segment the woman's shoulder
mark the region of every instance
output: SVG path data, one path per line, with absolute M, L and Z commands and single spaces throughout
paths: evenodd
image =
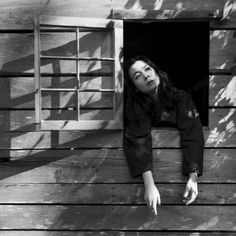
M 174 87 L 172 87 L 171 90 L 171 96 L 174 101 L 178 101 L 184 97 L 188 97 L 189 95 L 185 90 Z

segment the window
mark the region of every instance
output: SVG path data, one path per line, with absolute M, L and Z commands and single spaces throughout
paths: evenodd
M 72 17 L 40 16 L 34 19 L 35 53 L 35 121 L 42 130 L 66 130 L 75 129 L 80 130 L 103 129 L 123 129 L 123 72 L 121 68 L 122 59 L 123 37 L 123 28 L 122 21 L 118 20 L 92 19 Z
M 209 74 L 209 21 L 205 20 L 193 20 L 189 21 L 185 20 L 179 21 L 157 21 L 159 20 L 146 21 L 141 19 L 139 20 L 128 20 L 124 21 L 124 60 L 126 61 L 136 55 L 145 55 L 154 61 L 159 68 L 167 72 L 171 80 L 176 87 L 183 89 L 191 93 L 192 97 L 197 108 L 203 125 L 208 126 L 208 98 L 209 84 L 208 80 Z

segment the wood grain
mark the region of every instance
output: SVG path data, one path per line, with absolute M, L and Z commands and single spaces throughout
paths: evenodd
M 235 68 L 235 60 L 236 56 L 235 55 L 236 46 L 236 41 L 235 34 L 234 30 L 212 30 L 210 34 L 210 63 L 209 68 L 212 69 L 233 69 L 234 66 Z
M 216 19 L 221 19 L 222 17 L 222 10 L 220 11 L 199 10 L 189 11 L 184 9 L 180 10 L 181 9 L 171 10 L 167 9 L 163 10 L 137 10 L 117 9 L 113 9 L 112 14 L 112 18 L 116 19 L 133 20 L 140 20 L 144 19 L 151 20 L 172 20 L 176 19 L 187 20 L 191 21 L 192 20 L 203 19 L 207 19 L 211 20 Z
M 200 206 L 162 206 L 158 208 L 158 216 L 154 217 L 150 211 L 146 206 L 75 206 L 65 206 L 57 205 L 53 206 L 49 205 L 2 205 L 0 208 L 0 229 L 38 229 L 69 230 L 103 230 L 107 229 L 114 230 L 168 230 L 197 230 L 195 231 L 203 230 L 207 231 L 216 230 L 222 230 L 235 231 L 236 218 L 235 214 L 236 208 L 235 206 L 205 206 L 204 208 Z M 166 220 L 168 218 L 168 226 Z M 6 217 L 7 214 L 9 218 Z
M 142 178 L 133 178 L 131 177 L 125 156 L 123 150 L 87 150 L 56 150 L 42 150 L 34 151 L 30 150 L 20 151 L 15 151 L 15 161 L 2 163 L 0 167 L 0 183 L 88 183 L 142 183 Z M 235 166 L 235 149 L 206 149 L 204 155 L 204 175 L 199 179 L 199 183 L 236 183 Z M 181 150 L 171 149 L 166 149 L 162 150 L 156 149 L 153 152 L 154 161 L 153 168 L 154 179 L 159 183 L 186 183 L 187 177 L 182 176 L 182 154 Z
M 204 232 L 204 233 L 199 231 L 189 232 L 183 231 L 182 231 L 160 232 L 159 230 L 155 231 L 144 232 L 142 231 L 120 231 L 116 230 L 108 231 L 81 231 L 83 230 L 77 231 L 67 231 L 65 230 L 61 231 L 55 230 L 51 231 L 47 230 L 40 231 L 32 230 L 28 231 L 18 230 L 17 231 L 11 230 L 1 230 L 1 235 L 4 236 L 49 236 L 47 235 L 54 236 L 106 236 L 124 236 L 122 235 L 129 236 L 157 236 L 155 235 L 164 236 L 187 236 L 191 233 L 191 236 L 200 236 L 198 235 L 205 236 L 234 236 L 235 234 L 233 231 L 232 233 L 219 231 L 209 232 Z
M 1 2 L 0 8 L 1 10 L 0 14 L 1 16 L 1 28 L 10 29 L 32 29 L 32 21 L 33 17 L 40 13 L 41 14 L 55 15 L 58 16 L 90 17 L 107 18 L 110 12 L 110 1 L 106 0 L 91 1 L 79 0 L 69 0 L 65 3 L 58 0 L 52 2 L 44 1 L 38 1 L 24 0 L 20 3 L 14 0 Z
M 92 147 L 101 148 L 123 148 L 123 143 L 122 130 L 117 130 L 105 132 L 99 131 L 36 131 L 21 131 L 15 130 L 14 132 L 8 131 L 4 131 L 0 132 L 0 149 L 37 149 L 60 148 L 88 148 Z M 204 129 L 205 143 L 205 147 L 235 147 L 236 140 L 235 133 L 236 132 L 231 118 L 228 123 L 224 121 L 227 117 L 223 119 L 223 123 L 219 125 L 222 129 L 215 127 L 209 131 L 208 128 Z M 152 129 L 152 144 L 154 148 L 171 148 L 180 147 L 180 138 L 178 130 L 171 128 Z M 23 128 L 26 130 L 35 130 L 35 124 L 29 124 L 29 126 Z M 8 128 L 9 124 L 5 123 Z
M 1 193 L 0 198 L 0 204 L 76 204 L 147 204 L 144 200 L 144 188 L 143 184 L 1 184 L 0 189 Z M 236 184 L 198 184 L 199 193 L 197 199 L 193 204 L 202 205 L 220 204 L 218 205 L 236 204 L 236 199 L 235 195 L 236 189 Z M 185 190 L 186 184 L 163 184 L 159 183 L 157 187 L 161 195 L 162 205 L 171 204 L 183 204 L 183 198 L 182 196 Z
M 209 91 L 210 89 L 209 98 L 209 105 L 212 106 L 220 107 L 227 106 L 236 106 L 236 97 L 235 92 L 236 80 L 236 76 L 232 75 L 225 76 L 219 75 L 213 75 L 215 76 L 210 76 L 209 87 L 210 85 Z
M 112 119 L 112 102 L 111 94 L 103 94 L 89 93 L 88 96 L 84 96 L 84 97 L 81 109 L 81 120 L 95 120 Z M 0 110 L 0 131 L 36 131 L 35 122 L 35 110 Z M 236 108 L 220 108 L 214 109 L 209 109 L 209 128 L 208 132 L 215 133 L 213 132 L 220 133 L 224 132 L 224 137 L 221 138 L 226 140 L 231 138 L 235 136 L 235 134 L 233 122 L 236 118 Z M 57 99 L 62 102 L 62 106 L 69 106 L 66 110 L 57 109 L 49 110 L 43 110 L 42 115 L 44 120 L 77 120 L 77 109 L 73 105 L 73 101 L 69 100 L 69 96 L 67 105 L 65 99 L 67 93 L 62 93 L 60 98 Z M 48 101 L 47 106 L 59 104 L 52 99 Z M 211 141 L 206 140 L 207 144 Z

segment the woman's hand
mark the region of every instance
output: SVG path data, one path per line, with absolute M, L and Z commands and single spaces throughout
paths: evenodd
M 153 178 L 152 173 L 151 171 L 147 171 L 143 173 L 143 178 L 144 182 L 145 190 L 144 198 L 149 208 L 153 211 L 156 216 L 157 214 L 157 204 L 160 205 L 161 205 L 161 200 L 159 192 L 155 185 Z
M 148 206 L 152 211 L 156 216 L 157 214 L 157 204 L 160 205 L 161 205 L 161 201 L 159 192 L 156 186 L 154 185 L 156 184 L 152 184 L 150 185 L 149 185 L 145 187 L 145 191 L 144 198 Z
M 187 206 L 188 205 L 191 204 L 196 198 L 198 194 L 197 179 L 197 173 L 192 173 L 189 175 L 189 179 L 187 183 L 184 195 L 183 195 L 185 199 L 183 200 Z

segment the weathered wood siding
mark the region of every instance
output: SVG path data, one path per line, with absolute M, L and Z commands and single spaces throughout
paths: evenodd
M 232 0 L 179 0 L 149 0 L 89 0 L 35 0 L 7 0 L 0 2 L 0 158 L 4 160 L 11 158 L 10 162 L 0 162 L 0 234 L 5 236 L 14 235 L 38 236 L 45 235 L 130 235 L 234 235 L 236 231 L 236 131 L 235 123 L 236 93 L 236 3 Z M 162 196 L 162 206 L 158 208 L 158 216 L 154 217 L 147 208 L 143 199 L 143 187 L 141 178 L 131 178 L 122 148 L 122 131 L 85 132 L 77 131 L 40 131 L 35 128 L 34 99 L 33 27 L 32 18 L 39 13 L 52 15 L 106 18 L 111 18 L 111 9 L 141 10 L 208 11 L 223 10 L 223 20 L 212 22 L 209 34 L 210 44 L 209 76 L 210 80 L 209 107 L 209 127 L 204 127 L 205 143 L 204 175 L 199 179 L 199 197 L 192 206 L 183 206 L 182 197 L 185 186 L 186 178 L 181 175 L 181 153 L 178 130 L 172 129 L 153 130 L 154 176 Z M 43 65 L 44 72 L 53 74 L 44 77 L 42 86 L 74 88 L 75 67 L 72 62 L 54 61 Z M 64 117 L 73 118 L 75 103 L 72 92 L 52 94 L 43 94 L 44 116 L 56 119 Z M 71 31 L 51 34 L 45 33 L 43 40 L 43 51 L 45 55 L 74 55 L 76 49 L 74 35 Z M 95 94 L 87 93 L 83 101 L 85 118 L 109 116 L 108 110 L 99 110 L 102 106 L 110 107 L 112 100 L 109 94 Z M 101 55 L 109 56 L 104 42 L 109 42 L 110 38 L 100 34 L 93 35 L 85 32 L 81 35 L 81 53 L 85 56 Z M 99 75 L 89 82 L 86 76 L 81 77 L 84 88 L 101 86 L 105 88 L 112 88 L 110 77 Z M 109 74 L 110 68 L 108 64 L 93 63 L 82 66 L 84 72 Z M 48 108 L 61 108 L 60 112 Z M 65 72 L 64 76 L 58 75 Z

